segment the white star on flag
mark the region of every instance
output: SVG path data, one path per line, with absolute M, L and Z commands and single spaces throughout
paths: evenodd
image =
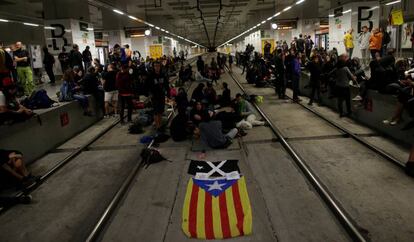
M 213 184 L 207 185 L 209 187 L 208 191 L 215 190 L 223 190 L 222 187 L 223 186 L 226 184 L 219 184 L 218 181 L 215 181 Z

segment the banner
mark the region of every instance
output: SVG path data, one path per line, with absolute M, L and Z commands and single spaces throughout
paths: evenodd
M 182 218 L 182 228 L 185 234 L 190 238 L 207 239 L 223 239 L 252 234 L 252 217 L 251 208 L 244 177 L 237 180 L 229 180 L 220 178 L 211 180 L 198 180 L 194 178 L 190 179 L 188 183 L 184 204 Z

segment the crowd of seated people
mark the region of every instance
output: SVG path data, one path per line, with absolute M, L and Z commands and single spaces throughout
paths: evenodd
M 251 129 L 253 126 L 264 125 L 264 122 L 257 119 L 252 105 L 239 94 L 232 96 L 231 91 L 226 82 L 222 82 L 220 86 L 213 83 L 214 77 L 206 82 L 199 82 L 194 89 L 189 100 L 187 98 L 187 93 L 181 88 L 175 98 L 178 114 L 175 116 L 170 125 L 170 132 L 173 140 L 180 141 L 190 138 L 199 139 L 204 146 L 216 149 L 228 147 L 236 136 L 242 136 L 246 134 L 245 130 Z M 217 60 L 220 60 L 221 64 L 217 64 L 216 58 L 212 58 L 210 67 L 204 64 L 202 57 L 199 57 L 197 64 L 197 72 L 202 73 L 207 73 L 206 68 L 210 69 L 209 72 L 213 69 L 217 68 L 216 73 L 223 73 L 224 67 L 227 63 L 223 56 L 218 55 Z

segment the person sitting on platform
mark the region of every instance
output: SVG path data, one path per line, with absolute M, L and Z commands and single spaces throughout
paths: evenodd
M 0 172 L 1 184 L 3 185 L 7 184 L 8 185 L 15 185 L 19 188 L 26 188 L 34 183 L 40 179 L 32 175 L 27 169 L 23 160 L 23 156 L 21 152 L 12 150 L 6 150 L 0 149 Z
M 197 126 L 202 122 L 206 120 L 206 119 L 209 115 L 209 112 L 206 110 L 201 102 L 196 102 L 194 105 L 194 106 L 190 112 L 190 118 L 194 125 Z
M 218 97 L 220 106 L 223 107 L 225 107 L 230 106 L 231 102 L 231 92 L 229 88 L 228 89 L 228 84 L 225 82 L 222 83 L 223 89 L 222 95 Z
M 16 95 L 17 91 L 17 87 L 15 85 L 11 85 L 4 88 L 3 91 L 0 91 L 0 124 L 6 123 L 10 124 L 24 121 L 28 119 L 34 115 L 34 112 L 21 104 L 17 99 Z

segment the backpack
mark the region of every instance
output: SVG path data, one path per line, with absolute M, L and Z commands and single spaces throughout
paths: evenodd
M 171 162 L 171 161 L 162 156 L 158 150 L 151 148 L 144 148 L 141 152 L 140 156 L 141 156 L 143 164 L 144 166 L 145 164 L 145 168 L 148 168 L 149 165 L 160 162 L 165 160 Z
M 50 108 L 54 102 L 47 94 L 46 90 L 42 89 L 39 90 L 34 92 L 29 98 L 29 99 L 26 104 L 28 108 L 33 109 L 41 109 Z
M 134 120 L 134 122 L 130 125 L 128 130 L 130 134 L 140 134 L 144 132 L 143 130 L 143 126 L 140 122 L 139 120 Z

